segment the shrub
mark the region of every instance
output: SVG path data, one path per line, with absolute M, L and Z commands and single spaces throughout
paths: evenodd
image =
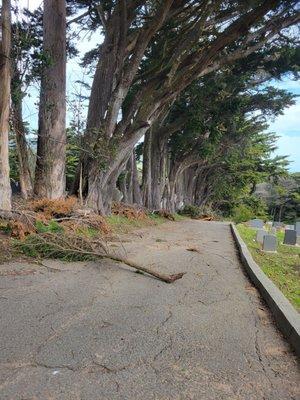
M 193 205 L 185 205 L 183 209 L 179 211 L 179 214 L 188 216 L 192 218 L 198 218 L 202 215 L 202 211 L 201 211 L 200 207 Z
M 244 204 L 241 204 L 235 207 L 234 208 L 232 214 L 232 218 L 234 222 L 239 223 L 248 221 L 253 218 L 255 217 L 255 215 L 252 209 L 248 206 Z

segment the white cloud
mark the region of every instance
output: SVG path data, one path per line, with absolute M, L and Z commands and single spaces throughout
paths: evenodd
M 278 147 L 278 148 L 275 152 L 276 155 L 285 155 L 289 156 L 288 160 L 292 162 L 291 163 L 289 167 L 290 171 L 295 172 L 299 172 L 300 170 L 300 136 L 291 137 L 289 136 L 284 135 L 279 138 L 277 143 Z
M 300 101 L 299 98 L 295 105 L 290 107 L 285 110 L 283 115 L 277 117 L 275 121 L 270 123 L 270 130 L 280 135 L 293 136 L 300 136 Z
M 276 155 L 288 155 L 291 162 L 289 169 L 294 172 L 300 172 L 300 100 L 297 100 L 296 104 L 290 107 L 285 110 L 283 115 L 279 116 L 276 120 L 270 123 L 269 130 L 276 133 L 279 137 L 277 144 L 278 148 L 275 152 Z
M 34 10 L 43 4 L 43 1 L 41 0 L 19 0 L 17 1 L 15 0 L 21 8 L 27 8 L 31 10 L 32 11 Z
M 273 80 L 268 83 L 269 84 L 274 86 L 278 88 L 279 89 L 284 89 L 292 92 L 295 94 L 300 94 L 300 81 L 295 80 L 293 79 L 285 78 L 282 80 Z

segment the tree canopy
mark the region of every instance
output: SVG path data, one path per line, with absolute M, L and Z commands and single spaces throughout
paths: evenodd
M 277 133 L 268 132 L 268 120 L 282 114 L 285 108 L 294 104 L 294 95 L 274 87 L 274 82 L 287 76 L 297 78 L 299 71 L 299 49 L 297 35 L 299 12 L 296 1 L 287 0 L 251 1 L 147 0 L 61 0 L 53 7 L 45 0 L 43 6 L 32 12 L 9 6 L 12 17 L 12 44 L 10 49 L 11 79 L 11 175 L 20 182 L 23 197 L 39 196 L 60 197 L 68 192 L 83 198 L 87 206 L 103 214 L 109 213 L 111 205 L 120 189 L 124 200 L 140 203 L 151 209 L 167 208 L 173 211 L 189 203 L 203 207 L 208 205 L 228 214 L 248 197 L 252 199 L 257 183 L 278 179 L 288 173 L 286 156 L 274 157 L 272 153 L 276 147 Z M 32 84 L 39 87 L 40 92 L 37 146 L 33 143 L 33 133 L 24 121 L 23 100 Z M 88 73 L 90 78 L 76 81 L 76 95 L 70 102 L 72 117 L 66 119 L 66 81 L 65 76 L 66 58 L 74 57 L 75 62 Z M 93 40 L 94 48 L 84 53 L 78 51 L 77 46 L 85 34 Z M 49 30 L 49 20 L 57 27 L 54 31 Z M 87 113 L 81 111 L 87 105 Z

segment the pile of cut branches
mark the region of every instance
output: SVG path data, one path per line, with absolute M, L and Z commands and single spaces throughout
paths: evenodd
M 42 218 L 49 219 L 67 217 L 72 215 L 76 209 L 77 203 L 77 199 L 74 197 L 68 197 L 64 199 L 51 199 L 43 198 L 28 202 L 27 205 L 28 209 L 33 211 L 38 214 L 41 214 Z
M 147 267 L 142 266 L 124 257 L 113 254 L 109 251 L 108 247 L 104 241 L 98 240 L 87 239 L 83 237 L 76 235 L 47 232 L 42 234 L 32 234 L 27 237 L 25 241 L 16 241 L 15 246 L 25 254 L 34 257 L 42 257 L 61 259 L 68 261 L 87 261 L 106 258 L 126 265 L 136 270 L 153 276 L 167 283 L 171 283 L 181 278 L 185 273 L 180 273 L 168 275 L 157 272 Z
M 112 214 L 125 217 L 129 219 L 136 220 L 141 220 L 146 219 L 148 214 L 146 209 L 143 207 L 136 205 L 121 203 L 114 202 L 112 206 Z
M 158 210 L 153 212 L 154 214 L 166 219 L 173 221 L 175 221 L 175 219 L 174 214 L 173 214 L 170 212 L 164 209 L 160 210 Z
M 58 223 L 62 228 L 62 230 L 76 232 L 83 228 L 92 228 L 104 234 L 109 234 L 111 230 L 104 217 L 94 213 L 90 210 L 83 210 L 79 209 L 77 201 L 75 197 L 68 197 L 70 198 L 53 200 L 47 199 L 41 199 L 28 202 L 22 209 L 9 211 L 0 210 L 0 220 L 5 221 L 11 236 L 19 239 L 23 239 L 28 235 L 34 233 L 39 232 L 38 226 L 42 224 L 46 226 L 53 224 L 53 222 Z

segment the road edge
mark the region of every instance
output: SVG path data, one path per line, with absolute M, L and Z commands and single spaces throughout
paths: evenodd
M 268 305 L 273 315 L 279 329 L 293 348 L 299 358 L 300 358 L 300 316 L 291 304 L 283 294 L 269 278 L 264 273 L 261 269 L 255 262 L 252 257 L 251 254 L 246 245 L 240 236 L 234 224 L 230 223 L 231 232 L 239 252 L 240 257 L 248 275 L 253 283 L 259 291 L 261 295 Z

